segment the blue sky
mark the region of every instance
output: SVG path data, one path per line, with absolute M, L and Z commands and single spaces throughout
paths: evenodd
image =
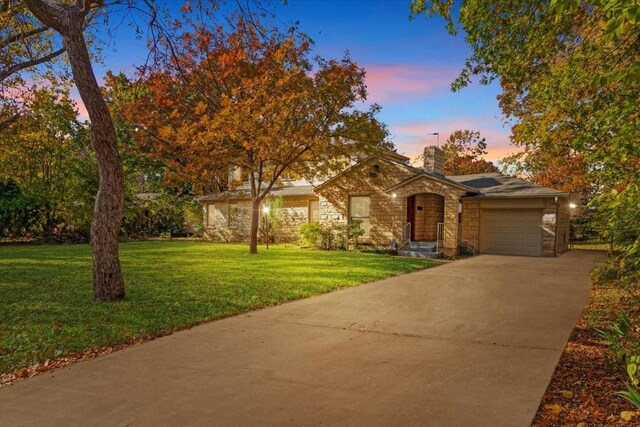
M 315 52 L 326 58 L 340 57 L 348 50 L 352 59 L 367 70 L 368 101 L 379 103 L 383 107 L 379 118 L 388 125 L 394 142 L 401 153 L 414 156 L 423 150 L 423 146 L 436 143 L 436 137 L 426 134 L 440 132 L 440 144 L 456 129 L 466 128 L 480 131 L 487 138 L 489 154 L 486 159 L 497 161 L 515 149 L 509 144 L 509 128 L 504 126 L 496 98 L 499 91 L 498 85 L 484 86 L 475 84 L 456 93 L 450 92 L 450 83 L 458 74 L 470 52 L 462 33 L 453 38 L 445 31 L 443 19 L 419 17 L 409 20 L 408 0 L 290 0 L 286 6 L 275 0 L 276 20 L 283 25 L 299 20 L 299 27 L 315 41 Z M 96 68 L 96 74 L 100 77 L 108 70 L 131 72 L 134 66 L 143 64 L 146 57 L 144 42 L 133 38 L 131 29 L 125 25 L 118 28 L 113 39 L 113 47 L 104 49 L 104 64 Z

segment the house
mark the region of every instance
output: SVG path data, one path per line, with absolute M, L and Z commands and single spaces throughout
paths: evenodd
M 425 147 L 423 169 L 411 166 L 407 157 L 392 152 L 366 158 L 320 184 L 306 181 L 284 181 L 270 192 L 274 196 L 282 196 L 283 204 L 281 211 L 282 225 L 278 232 L 281 239 L 294 241 L 298 238 L 300 226 L 308 222 L 318 222 L 322 224 L 343 223 L 353 220 L 360 220 L 365 233 L 361 241 L 377 247 L 388 247 L 394 240 L 407 255 L 418 255 L 422 252 L 443 252 L 452 256 L 462 250 L 469 250 L 475 253 L 538 256 L 556 256 L 568 250 L 569 232 L 569 216 L 568 195 L 557 190 L 540 186 L 517 178 L 496 173 L 456 176 L 444 176 L 444 153 L 438 146 Z M 237 241 L 248 239 L 251 203 L 247 189 L 240 189 L 213 196 L 202 197 L 206 235 L 213 240 L 226 241 Z

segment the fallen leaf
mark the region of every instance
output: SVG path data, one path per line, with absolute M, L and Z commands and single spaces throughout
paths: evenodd
M 573 397 L 573 392 L 569 390 L 563 390 L 560 392 L 564 398 L 569 399 Z
M 586 427 L 586 423 L 585 422 L 582 422 L 578 423 L 576 427 Z
M 633 412 L 629 411 L 622 411 L 620 415 L 622 419 L 626 421 L 630 421 L 635 415 Z
M 556 404 L 548 404 L 544 406 L 550 413 L 554 415 L 558 415 L 561 413 L 562 409 L 562 408 L 560 405 Z

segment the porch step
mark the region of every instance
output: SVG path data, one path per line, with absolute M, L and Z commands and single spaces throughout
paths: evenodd
M 413 250 L 406 247 L 398 251 L 398 256 L 406 257 L 425 258 L 442 258 L 442 252 L 435 252 L 431 250 Z
M 425 250 L 429 250 L 435 252 L 436 250 L 436 246 L 437 246 L 436 242 L 424 241 L 411 241 L 406 244 L 402 249 L 416 250 L 420 251 Z

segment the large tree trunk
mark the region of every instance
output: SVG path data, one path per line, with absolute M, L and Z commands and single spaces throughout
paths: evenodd
M 97 302 L 120 300 L 124 298 L 125 291 L 118 250 L 118 239 L 124 206 L 124 183 L 122 163 L 117 150 L 117 140 L 112 120 L 95 78 L 81 27 L 79 25 L 63 37 L 69 58 L 75 83 L 88 112 L 91 123 L 91 132 L 92 144 L 97 156 L 99 175 L 99 187 L 95 202 L 93 222 L 91 228 L 91 244 L 93 259 L 93 273 L 94 297 Z
M 124 183 L 122 163 L 118 154 L 115 130 L 109 111 L 101 93 L 94 74 L 83 30 L 90 7 L 101 7 L 105 5 L 99 0 L 78 1 L 74 3 L 37 0 L 24 0 L 27 6 L 37 19 L 61 34 L 69 59 L 75 83 L 88 112 L 91 123 L 91 132 L 92 144 L 97 158 L 99 173 L 99 187 L 94 208 L 94 216 L 91 229 L 91 243 L 93 259 L 93 274 L 94 298 L 97 302 L 120 300 L 125 296 L 124 282 L 118 254 L 118 238 L 124 206 Z
M 258 233 L 259 229 L 260 209 L 261 199 L 258 197 L 254 197 L 252 201 L 251 223 L 250 232 L 250 245 L 249 252 L 252 254 L 258 254 Z

